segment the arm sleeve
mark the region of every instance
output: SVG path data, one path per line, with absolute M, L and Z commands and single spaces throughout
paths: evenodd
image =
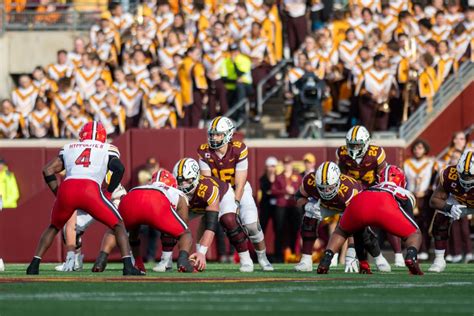
M 246 157 L 244 160 L 240 161 L 236 164 L 236 168 L 235 168 L 237 171 L 248 170 L 248 160 Z
M 109 193 L 113 193 L 114 191 L 118 186 L 119 185 L 124 173 L 125 169 L 122 163 L 118 157 L 111 155 L 109 158 L 108 168 L 112 173 L 107 190 Z
M 204 161 L 201 159 L 199 159 L 199 166 L 201 170 L 205 170 L 207 171 L 211 170 L 210 166 Z

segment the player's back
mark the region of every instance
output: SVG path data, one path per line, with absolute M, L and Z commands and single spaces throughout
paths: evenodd
M 120 157 L 118 149 L 112 145 L 93 140 L 87 140 L 80 142 L 75 142 L 65 145 L 60 153 L 61 154 L 66 172 L 66 179 L 88 179 L 96 182 L 101 185 L 106 175 L 108 168 L 108 164 L 110 156 Z

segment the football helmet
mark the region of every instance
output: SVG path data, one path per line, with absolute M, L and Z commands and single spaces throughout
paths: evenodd
M 316 183 L 317 189 L 322 198 L 326 200 L 330 200 L 337 195 L 340 185 L 340 177 L 341 173 L 339 168 L 337 164 L 333 162 L 326 161 L 317 168 L 316 173 Z
M 459 181 L 460 185 L 464 188 L 464 190 L 468 191 L 474 187 L 474 151 L 470 150 L 466 150 L 462 155 L 457 165 L 457 170 L 459 177 Z
M 378 173 L 379 183 L 386 182 L 391 182 L 400 187 L 405 188 L 407 184 L 405 175 L 403 170 L 400 168 L 394 165 L 387 165 Z
M 218 116 L 211 121 L 208 128 L 208 143 L 211 149 L 218 149 L 230 142 L 231 142 L 234 131 L 234 124 L 228 117 Z M 223 135 L 223 138 L 220 140 L 214 140 L 214 135 Z
M 159 182 L 163 183 L 168 186 L 175 188 L 177 188 L 177 181 L 175 177 L 174 177 L 172 173 L 165 169 L 161 169 L 153 173 L 151 181 L 154 183 Z
M 346 143 L 349 155 L 352 159 L 363 158 L 368 149 L 370 140 L 370 135 L 368 131 L 365 127 L 360 125 L 356 125 L 349 130 L 346 135 Z
M 100 142 L 105 143 L 107 138 L 107 133 L 102 123 L 96 121 L 93 121 L 86 123 L 81 129 L 79 133 L 79 139 L 81 142 L 85 140 L 95 140 Z
M 177 181 L 177 186 L 179 190 L 186 194 L 192 194 L 197 187 L 199 183 L 200 174 L 200 170 L 199 165 L 197 161 L 191 158 L 183 158 L 177 162 L 173 169 L 173 175 Z

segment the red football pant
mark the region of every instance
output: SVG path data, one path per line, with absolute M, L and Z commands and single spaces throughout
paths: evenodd
M 86 179 L 66 179 L 59 187 L 55 203 L 53 207 L 51 218 L 51 224 L 59 230 L 62 228 L 76 210 L 80 209 L 91 215 L 95 219 L 112 229 L 122 220 L 113 203 L 106 199 L 101 190 L 99 185 L 95 181 Z
M 172 236 L 176 238 L 180 236 L 188 227 L 184 221 L 172 207 L 168 199 L 164 194 L 157 190 L 151 189 L 137 189 L 131 191 L 125 196 L 122 199 L 119 206 L 119 211 L 122 217 L 127 230 L 133 229 L 143 225 L 148 225 L 155 229 Z
M 344 232 L 353 233 L 358 231 L 368 226 L 374 226 L 379 227 L 392 234 L 402 238 L 406 238 L 417 231 L 418 227 L 415 222 L 398 204 L 394 198 L 390 193 L 384 192 L 364 191 L 352 199 L 349 205 L 345 210 L 340 221 L 339 226 Z

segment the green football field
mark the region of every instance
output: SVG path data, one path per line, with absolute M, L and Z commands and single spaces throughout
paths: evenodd
M 293 265 L 276 265 L 276 271 L 264 273 L 259 271 L 249 274 L 238 273 L 238 265 L 210 264 L 205 273 L 184 274 L 175 272 L 160 274 L 151 272 L 143 278 L 121 276 L 121 264 L 109 265 L 106 273 L 96 274 L 89 272 L 91 265 L 86 265 L 86 270 L 81 272 L 63 273 L 53 271 L 54 265 L 42 264 L 40 276 L 25 276 L 26 265 L 7 265 L 7 271 L 0 273 L 0 316 L 15 315 L 127 315 L 131 316 L 148 315 L 284 315 L 436 315 L 474 315 L 474 265 L 449 265 L 445 273 L 439 274 L 428 273 L 423 276 L 410 276 L 405 269 L 395 269 L 392 273 L 367 275 L 344 274 L 341 267 L 331 270 L 330 274 L 322 276 L 312 273 L 297 273 L 292 271 Z M 429 265 L 422 265 L 425 272 Z

